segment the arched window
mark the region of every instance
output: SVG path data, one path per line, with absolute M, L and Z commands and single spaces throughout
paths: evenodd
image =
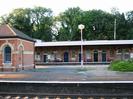
M 11 63 L 11 50 L 10 46 L 7 45 L 4 49 L 4 63 Z
M 69 62 L 69 53 L 68 52 L 64 52 L 64 62 Z
M 93 55 L 94 59 L 94 62 L 98 62 L 98 50 L 94 50 L 94 57 Z
M 106 62 L 106 52 L 107 54 L 106 50 L 102 50 L 102 62 Z

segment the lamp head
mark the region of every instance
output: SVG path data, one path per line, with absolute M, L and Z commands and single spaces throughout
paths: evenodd
M 79 27 L 78 28 L 81 30 L 85 28 L 85 25 L 81 24 L 77 26 Z

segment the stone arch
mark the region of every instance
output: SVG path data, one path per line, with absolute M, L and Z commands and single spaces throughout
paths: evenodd
M 14 51 L 14 49 L 13 45 L 7 42 L 3 44 L 2 44 L 0 48 L 0 52 L 1 50 L 2 52 L 7 45 L 10 46 L 11 50 Z
M 20 43 L 17 49 L 19 50 L 21 46 L 24 52 L 24 46 L 21 42 L 21 45 Z
M 17 49 L 18 49 L 18 61 L 19 69 L 23 69 L 24 61 L 24 47 L 22 43 L 20 44 L 19 45 Z
M 11 60 L 10 58 L 10 64 L 12 64 L 12 56 L 14 48 L 13 45 L 8 42 L 7 42 L 3 44 L 2 44 L 0 48 L 0 50 L 2 54 L 2 57 L 3 61 L 2 59 L 3 64 L 7 62 L 5 62 L 6 60 L 4 59 L 8 56 L 5 56 L 5 48 L 9 47 L 11 52 L 10 54 L 9 52 L 10 56 Z M 8 50 L 8 49 L 7 48 L 7 50 Z

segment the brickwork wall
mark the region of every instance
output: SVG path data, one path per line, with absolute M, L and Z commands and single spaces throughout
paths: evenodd
M 86 54 L 87 50 L 90 50 L 91 60 L 90 58 L 89 62 L 94 62 L 94 50 L 97 50 L 98 52 L 98 62 L 102 62 L 102 53 L 104 49 L 106 53 L 106 61 L 109 62 L 112 60 L 114 60 L 116 55 L 116 51 L 118 48 L 122 48 L 122 49 L 126 48 L 130 49 L 133 47 L 131 46 L 125 46 L 127 45 L 123 46 L 120 45 L 116 46 L 84 46 L 83 52 L 84 50 L 83 54 L 84 58 L 83 56 L 84 62 L 87 62 L 87 58 Z M 80 62 L 79 61 L 79 56 L 80 50 L 80 46 L 71 46 L 69 47 L 39 47 L 41 48 L 37 47 L 35 48 L 35 52 L 39 52 L 41 53 L 42 63 L 43 61 L 43 54 L 46 53 L 54 51 L 58 51 L 59 54 L 61 54 L 61 58 L 64 62 L 64 52 L 68 52 L 69 54 L 69 62 L 74 62 L 73 60 L 72 59 L 72 52 L 74 49 L 76 56 L 76 60 L 75 62 Z M 114 53 L 112 54 L 114 55 L 110 55 L 110 52 L 112 49 Z M 133 48 L 132 51 L 133 53 Z
M 34 43 L 32 42 L 21 39 L 15 38 L 12 38 L 8 39 L 0 39 L 0 66 L 3 67 L 5 66 L 3 65 L 4 61 L 3 52 L 4 46 L 9 45 L 11 48 L 12 49 L 11 54 L 11 63 L 12 67 L 19 68 L 25 67 L 26 68 L 31 68 L 32 66 L 33 69 L 34 63 Z M 19 47 L 22 46 L 23 48 L 23 54 L 20 55 L 20 51 Z M 30 65 L 31 67 L 29 67 Z
M 22 60 L 18 60 L 21 61 L 23 61 L 19 63 L 22 63 L 22 67 L 23 69 L 32 68 L 34 65 L 34 44 L 35 43 L 24 40 L 19 39 L 19 44 L 18 42 L 19 45 L 17 46 L 21 45 L 19 46 L 23 45 L 23 49 Z M 22 57 L 21 56 L 21 54 L 19 54 L 18 57 Z M 19 59 L 21 58 L 17 58 Z M 18 63 L 18 65 L 19 65 L 19 64 Z
M 17 67 L 18 65 L 18 54 L 12 54 L 12 59 L 11 57 L 12 61 L 12 65 L 13 67 Z
M 1 51 L 0 53 L 0 66 L 2 66 L 2 62 L 3 62 Z
M 14 55 L 17 49 L 16 47 L 17 45 L 17 39 L 4 39 L 2 40 L 1 38 L 0 43 L 0 66 L 3 66 L 4 60 L 3 52 L 5 51 L 3 51 L 5 46 L 8 45 L 10 46 L 12 51 L 11 58 L 11 62 L 13 66 L 17 66 L 16 65 L 15 61 L 18 61 L 13 59 L 16 58 L 14 56 L 16 55 Z M 14 61 L 13 62 L 13 60 L 14 60 Z

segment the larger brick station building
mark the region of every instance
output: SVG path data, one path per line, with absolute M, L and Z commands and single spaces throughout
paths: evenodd
M 42 64 L 46 65 L 51 64 L 80 64 L 81 62 L 81 43 L 83 46 L 83 60 L 84 64 L 105 64 L 109 63 L 114 60 L 127 60 L 133 58 L 133 40 L 101 40 L 83 41 L 84 42 L 78 41 L 67 41 L 49 42 L 43 42 L 39 40 L 37 40 L 37 41 L 35 44 L 35 63 L 38 64 Z
M 7 70 L 9 71 L 13 70 L 13 71 L 25 69 L 29 69 L 34 68 L 34 40 L 26 35 L 20 31 L 6 24 L 5 25 L 1 25 L 0 28 L 0 70 L 3 71 Z

